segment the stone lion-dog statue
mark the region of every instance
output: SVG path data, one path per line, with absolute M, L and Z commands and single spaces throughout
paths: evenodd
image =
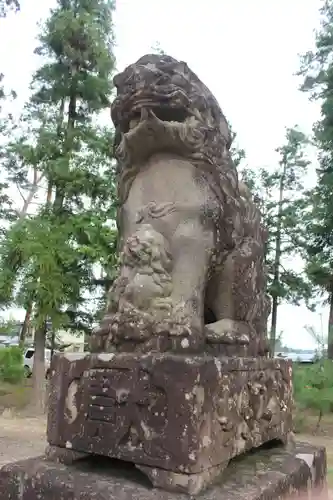
M 115 127 L 114 153 L 118 163 L 118 190 L 119 202 L 118 219 L 120 262 L 119 275 L 111 287 L 107 309 L 101 324 L 92 334 L 91 351 L 146 352 L 206 352 L 229 355 L 258 356 L 267 354 L 266 327 L 270 306 L 266 290 L 264 247 L 266 235 L 259 210 L 246 186 L 240 181 L 230 153 L 231 135 L 228 123 L 212 93 L 186 65 L 166 55 L 145 55 L 114 78 L 117 95 L 112 105 L 111 114 Z

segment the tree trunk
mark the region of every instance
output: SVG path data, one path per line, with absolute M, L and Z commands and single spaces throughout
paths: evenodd
M 330 293 L 329 300 L 330 308 L 329 313 L 328 326 L 328 330 L 327 355 L 328 359 L 329 359 L 333 360 L 333 289 Z
M 64 154 L 67 156 L 72 149 L 73 143 L 73 132 L 75 127 L 76 115 L 77 99 L 76 94 L 76 90 L 72 82 L 72 86 L 70 94 L 68 109 L 68 116 L 66 132 L 64 147 Z M 62 180 L 61 184 L 55 182 L 55 196 L 53 204 L 53 212 L 57 213 L 61 211 L 63 207 L 65 196 L 65 187 Z M 72 74 L 72 79 L 74 82 L 76 70 L 72 68 L 71 70 Z M 64 101 L 62 101 L 60 113 L 64 113 Z
M 281 176 L 279 188 L 279 198 L 277 220 L 276 232 L 275 249 L 274 268 L 272 288 L 273 288 L 272 299 L 271 327 L 270 334 L 270 353 L 271 357 L 274 357 L 275 351 L 277 321 L 278 298 L 279 296 L 277 289 L 280 283 L 280 275 L 281 253 L 281 235 L 282 225 L 283 203 L 284 184 L 286 167 L 285 166 L 283 172 Z
M 52 361 L 52 359 L 55 351 L 56 335 L 55 330 L 52 326 L 51 337 L 51 352 L 50 357 Z
M 51 180 L 49 180 L 47 190 L 47 194 L 46 203 L 47 207 L 50 207 L 51 205 L 52 200 L 53 184 Z
M 45 365 L 45 342 L 46 326 L 45 324 L 41 327 L 37 328 L 35 332 L 34 345 L 35 350 L 34 354 L 33 371 L 33 381 L 32 402 L 32 406 L 36 414 L 41 414 L 45 412 L 46 392 Z
M 272 299 L 272 305 L 271 320 L 270 341 L 270 356 L 273 357 L 275 353 L 276 339 L 277 315 L 278 302 L 278 298 L 275 294 Z
M 31 314 L 32 310 L 32 303 L 31 301 L 26 310 L 25 316 L 20 335 L 19 343 L 21 347 L 23 347 L 25 342 L 27 332 L 29 327 Z
M 37 193 L 39 188 L 40 183 L 44 177 L 43 173 L 38 176 L 38 171 L 36 167 L 34 169 L 33 175 L 33 179 L 31 188 L 27 196 L 27 198 L 24 198 L 22 194 L 21 195 L 23 199 L 23 204 L 22 208 L 19 213 L 19 217 L 20 219 L 24 218 L 27 214 L 28 209 L 30 205 Z
M 90 335 L 85 332 L 84 335 L 84 352 L 89 352 L 90 348 L 90 341 L 91 335 Z

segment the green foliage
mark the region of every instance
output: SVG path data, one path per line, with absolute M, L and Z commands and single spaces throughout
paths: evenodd
M 22 351 L 18 346 L 8 347 L 0 348 L 0 380 L 4 382 L 15 384 L 22 382 L 24 375 L 23 356 Z
M 304 77 L 302 90 L 309 93 L 310 99 L 320 99 L 321 105 L 321 119 L 314 125 L 314 142 L 318 149 L 319 168 L 317 172 L 317 186 L 307 195 L 312 201 L 313 208 L 308 218 L 308 261 L 307 272 L 311 280 L 324 294 L 328 294 L 331 312 L 328 328 L 329 335 L 328 350 L 329 357 L 333 359 L 333 338 L 330 334 L 332 329 L 333 305 L 333 276 L 332 272 L 333 266 L 333 102 L 332 98 L 333 76 L 333 0 L 326 0 L 320 9 L 321 25 L 316 34 L 315 43 L 315 50 L 307 52 L 301 59 L 301 68 L 299 74 Z
M 93 294 L 97 292 L 96 274 L 109 275 L 116 262 L 115 248 L 117 233 L 108 222 L 116 218 L 116 196 L 115 167 L 111 155 L 112 130 L 96 124 L 101 112 L 108 106 L 113 87 L 112 72 L 114 67 L 112 23 L 113 2 L 106 0 L 59 0 L 43 28 L 36 54 L 42 55 L 44 64 L 36 71 L 32 81 L 32 95 L 23 112 L 19 132 L 6 145 L 3 156 L 3 168 L 9 183 L 15 184 L 23 195 L 25 202 L 18 219 L 8 230 L 0 251 L 1 262 L 0 281 L 0 304 L 7 306 L 14 303 L 29 309 L 32 303 L 32 319 L 38 329 L 50 321 L 53 329 L 89 330 L 94 319 Z M 31 215 L 27 210 L 27 201 L 36 195 L 40 186 L 37 209 Z
M 159 55 L 165 55 L 165 52 L 161 47 L 160 43 L 157 41 L 153 44 L 152 48 L 152 52 Z
M 12 319 L 8 319 L 10 320 L 0 320 L 0 334 L 5 335 L 12 336 L 17 335 L 18 331 L 18 325 L 16 321 Z
M 265 224 L 269 233 L 266 251 L 266 262 L 269 273 L 269 291 L 272 296 L 277 298 L 279 302 L 284 300 L 298 305 L 302 299 L 309 299 L 311 295 L 311 288 L 301 275 L 285 264 L 284 257 L 303 256 L 306 237 L 305 227 L 303 222 L 304 204 L 304 194 L 305 190 L 302 182 L 307 172 L 309 162 L 306 157 L 307 138 L 296 128 L 286 130 L 286 143 L 276 151 L 280 154 L 279 166 L 269 172 L 264 170 L 260 172 L 263 196 L 259 195 L 261 201 Z
M 233 161 L 237 169 L 239 167 L 243 160 L 245 160 L 246 156 L 245 150 L 238 145 L 237 140 L 237 134 L 233 129 L 230 123 L 229 122 L 229 126 L 231 137 L 231 142 L 230 153 Z M 252 185 L 249 178 L 245 179 L 243 174 L 243 179 L 247 184 L 250 189 L 252 188 Z M 244 170 L 243 173 L 244 175 Z
M 278 166 L 270 169 L 261 168 L 253 170 L 246 167 L 241 169 L 241 176 L 251 190 L 263 216 L 263 221 L 268 233 L 265 251 L 265 258 L 268 275 L 268 292 L 272 298 L 271 348 L 273 353 L 276 337 L 277 311 L 278 305 L 284 302 L 299 305 L 304 299 L 309 306 L 313 291 L 313 286 L 304 273 L 296 272 L 287 261 L 291 258 L 304 257 L 307 243 L 307 230 L 304 218 L 307 213 L 307 207 L 304 195 L 303 179 L 306 174 L 309 164 L 307 157 L 308 138 L 297 128 L 286 129 L 285 143 L 277 151 L 279 158 Z
M 319 427 L 321 419 L 323 415 L 332 411 L 333 407 L 333 364 L 331 360 L 324 360 L 309 366 L 307 366 L 294 364 L 293 376 L 294 398 L 301 408 L 315 410 L 318 414 L 318 420 L 317 427 Z
M 2 103 L 6 101 L 8 105 L 17 98 L 15 92 L 7 92 L 3 84 L 3 76 L 0 72 L 0 135 L 2 139 L 0 142 L 0 170 L 2 175 L 0 177 L 0 242 L 4 234 L 6 223 L 13 222 L 16 218 L 16 214 L 13 205 L 13 201 L 10 196 L 8 191 L 9 185 L 8 179 L 3 176 L 2 160 L 5 155 L 5 148 L 3 148 L 3 143 L 6 137 L 8 137 L 13 131 L 13 120 L 11 114 L 6 113 L 2 108 Z
M 246 184 L 252 193 L 255 202 L 261 210 L 263 221 L 268 235 L 265 250 L 265 260 L 268 276 L 268 292 L 272 298 L 272 322 L 270 334 L 271 350 L 275 351 L 276 337 L 277 313 L 278 304 L 285 302 L 299 306 L 303 300 L 312 309 L 313 285 L 303 270 L 302 274 L 294 270 L 288 262 L 289 258 L 302 258 L 306 255 L 307 239 L 307 229 L 306 222 L 311 204 L 302 182 L 310 163 L 307 157 L 308 139 L 298 127 L 286 129 L 285 143 L 277 151 L 280 157 L 276 167 L 252 169 L 244 162 L 246 155 L 244 150 L 238 146 L 235 133 L 229 123 L 231 133 L 231 146 L 230 150 L 233 161 L 238 168 L 241 180 Z
M 304 329 L 305 329 L 307 333 L 311 336 L 316 345 L 316 351 L 318 358 L 322 358 L 326 357 L 327 353 L 326 351 L 327 347 L 328 337 L 322 330 L 323 329 L 319 330 L 315 328 L 311 325 L 305 325 Z
M 40 37 L 40 46 L 35 50 L 37 54 L 48 58 L 50 62 L 42 66 L 36 73 L 33 80 L 33 85 L 35 92 L 33 99 L 38 102 L 58 104 L 64 99 L 80 100 L 80 106 L 75 110 L 76 118 L 86 117 L 93 112 L 105 108 L 109 103 L 108 98 L 112 89 L 112 82 L 110 77 L 115 61 L 113 56 L 112 13 L 114 9 L 114 2 L 109 0 L 57 0 L 57 6 L 52 12 Z

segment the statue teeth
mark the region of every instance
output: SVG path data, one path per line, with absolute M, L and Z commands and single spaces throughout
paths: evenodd
M 148 119 L 148 110 L 144 107 L 142 107 L 141 110 L 141 114 L 140 121 L 143 121 Z

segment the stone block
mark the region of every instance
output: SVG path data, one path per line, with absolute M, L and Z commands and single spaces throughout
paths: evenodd
M 184 500 L 188 498 L 181 490 L 177 493 L 152 489 L 145 477 L 129 463 L 98 457 L 94 457 L 69 466 L 47 461 L 43 458 L 36 458 L 6 465 L 0 471 L 0 500 L 114 500 L 125 500 L 129 499 L 142 500 Z M 249 453 L 232 461 L 215 485 L 206 490 L 199 498 L 205 500 L 290 500 L 294 498 L 301 500 L 328 500 L 326 481 L 326 457 L 324 449 L 305 444 L 298 444 L 292 452 L 280 447 L 269 449 L 260 449 L 253 453 Z
M 179 484 L 192 483 L 191 490 L 198 492 L 211 482 L 227 465 L 230 459 L 250 449 L 272 440 L 286 441 L 292 425 L 291 365 L 289 361 L 263 358 L 218 358 L 210 356 L 193 356 L 165 354 L 102 354 L 56 355 L 53 361 L 47 437 L 50 446 L 48 455 L 54 459 L 68 463 L 89 454 L 101 455 L 132 462 L 148 475 L 154 485 L 177 489 Z

